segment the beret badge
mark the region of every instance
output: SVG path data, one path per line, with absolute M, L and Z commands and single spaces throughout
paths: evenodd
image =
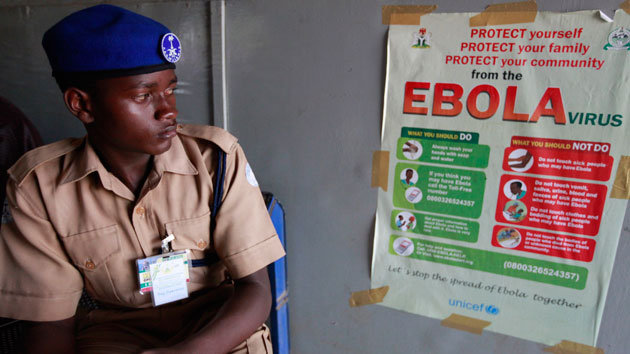
M 168 62 L 173 63 L 177 62 L 181 56 L 181 44 L 178 38 L 175 34 L 171 33 L 167 33 L 162 37 L 161 44 L 162 55 Z

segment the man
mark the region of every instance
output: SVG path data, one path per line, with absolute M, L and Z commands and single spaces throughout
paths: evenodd
M 42 41 L 68 110 L 85 125 L 87 136 L 82 139 L 68 139 L 30 151 L 11 168 L 7 192 L 10 215 L 0 234 L 0 316 L 29 320 L 25 345 L 29 352 L 144 353 L 186 352 L 191 353 L 271 353 L 268 331 L 262 324 L 268 315 L 271 301 L 266 266 L 285 254 L 270 221 L 255 178 L 236 139 L 220 128 L 177 125 L 175 63 L 182 54 L 178 38 L 160 23 L 115 6 L 99 5 L 72 14 L 48 30 Z M 85 314 L 75 313 L 83 288 L 103 307 Z M 222 202 L 219 210 L 212 210 L 215 193 Z

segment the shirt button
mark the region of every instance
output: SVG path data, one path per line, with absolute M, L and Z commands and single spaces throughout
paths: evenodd
M 94 263 L 91 259 L 87 259 L 85 263 L 85 267 L 90 270 L 93 270 L 95 268 L 95 264 Z
M 143 216 L 145 213 L 145 208 L 141 206 L 136 209 L 136 214 L 140 216 Z
M 203 240 L 199 240 L 197 244 L 198 248 L 202 249 L 206 247 L 207 246 L 207 242 Z

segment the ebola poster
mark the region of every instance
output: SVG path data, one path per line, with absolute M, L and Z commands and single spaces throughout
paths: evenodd
M 455 314 L 490 322 L 486 330 L 552 345 L 565 340 L 595 346 L 627 203 L 630 108 L 630 16 L 621 10 L 608 22 L 595 11 L 568 13 L 538 13 L 532 23 L 471 27 L 471 14 L 431 14 L 421 17 L 421 25 L 390 25 L 381 148 L 389 153 L 386 184 L 379 188 L 372 269 L 372 288 L 390 286 L 381 305 L 441 320 Z

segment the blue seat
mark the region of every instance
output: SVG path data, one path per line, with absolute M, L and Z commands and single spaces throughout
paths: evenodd
M 272 300 L 272 307 L 269 320 L 274 354 L 290 354 L 289 327 L 289 315 L 288 306 L 289 294 L 287 282 L 287 272 L 286 257 L 283 257 L 267 267 L 271 284 Z M 286 251 L 285 216 L 284 208 L 272 194 L 267 192 L 262 192 L 271 218 L 277 233 L 283 246 Z

